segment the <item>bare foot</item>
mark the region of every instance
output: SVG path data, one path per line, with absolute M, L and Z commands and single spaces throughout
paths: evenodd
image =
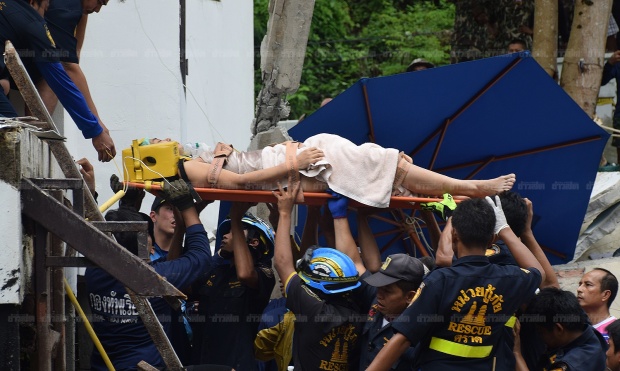
M 477 189 L 472 196 L 475 197 L 481 197 L 495 195 L 500 193 L 504 191 L 510 190 L 513 186 L 516 180 L 515 174 L 508 174 L 493 179 L 477 181 Z

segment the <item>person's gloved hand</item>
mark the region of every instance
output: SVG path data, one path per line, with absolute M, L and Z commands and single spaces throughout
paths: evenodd
M 170 182 L 166 182 L 164 183 L 162 196 L 170 203 L 181 211 L 188 209 L 194 206 L 194 201 L 192 196 L 190 192 L 190 187 L 184 180 L 180 179 Z
M 445 221 L 452 216 L 454 210 L 456 209 L 457 205 L 450 193 L 444 193 L 442 201 L 434 202 L 420 203 L 421 210 L 431 211 Z
M 497 236 L 502 229 L 509 227 L 506 218 L 505 214 L 504 214 L 499 196 L 495 195 L 495 202 L 488 196 L 485 197 L 486 200 L 490 205 L 493 209 L 496 218 L 496 222 L 494 232 Z
M 110 187 L 114 193 L 118 193 L 121 190 L 123 190 L 124 186 L 116 174 L 112 174 L 110 178 Z
M 347 217 L 348 198 L 328 188 L 326 192 L 333 196 L 328 199 L 327 203 L 330 211 L 334 219 Z

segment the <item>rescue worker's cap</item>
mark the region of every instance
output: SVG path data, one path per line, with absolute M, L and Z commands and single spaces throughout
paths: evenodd
M 426 272 L 424 264 L 418 259 L 401 253 L 388 256 L 379 271 L 366 278 L 365 281 L 370 285 L 376 287 L 381 287 L 386 286 L 401 280 L 419 284 L 421 283 Z
M 424 67 L 427 69 L 434 68 L 435 66 L 434 64 L 422 58 L 415 58 L 409 65 L 406 70 L 406 72 L 410 72 L 415 71 L 416 67 Z
M 156 197 L 151 207 L 151 211 L 153 211 L 157 212 L 157 210 L 167 201 L 162 197 L 156 196 Z

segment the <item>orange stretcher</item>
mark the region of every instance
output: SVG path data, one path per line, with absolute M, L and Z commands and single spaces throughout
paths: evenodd
M 267 203 L 277 203 L 277 200 L 272 191 L 252 190 L 235 190 L 208 188 L 195 188 L 195 190 L 203 200 L 237 201 L 258 203 L 262 202 Z M 414 197 L 393 196 L 390 201 L 389 208 L 414 209 L 418 209 L 420 203 L 433 202 L 438 202 L 443 200 L 439 198 Z M 309 205 L 321 205 L 326 203 L 332 196 L 324 192 L 303 192 L 304 200 L 302 204 Z M 162 182 L 153 182 L 147 181 L 143 183 L 125 182 L 130 186 L 144 189 L 149 192 L 156 194 L 161 190 Z M 369 206 L 350 199 L 350 206 L 357 207 L 367 207 Z M 458 203 L 460 200 L 454 200 Z

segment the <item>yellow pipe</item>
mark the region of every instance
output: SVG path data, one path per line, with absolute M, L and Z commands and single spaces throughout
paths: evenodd
M 115 371 L 115 369 L 109 358 L 92 327 L 81 307 L 78 302 L 71 288 L 68 283 L 66 277 L 64 280 L 64 284 L 66 292 L 70 300 L 78 312 L 93 342 L 100 354 L 103 360 L 110 371 Z
M 102 213 L 104 212 L 125 195 L 125 191 L 124 190 L 120 190 L 112 197 L 99 207 L 99 211 Z

